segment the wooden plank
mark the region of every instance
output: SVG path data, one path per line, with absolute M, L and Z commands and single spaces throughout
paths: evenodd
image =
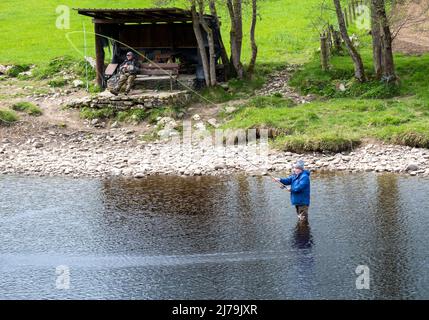
M 179 67 L 180 66 L 176 63 L 143 63 L 142 66 L 142 68 L 147 69 L 160 69 L 158 68 L 167 69 L 178 69 Z
M 174 75 L 177 73 L 172 70 L 153 69 L 152 69 L 141 69 L 141 74 L 146 75 Z
M 94 17 L 93 21 L 94 23 L 103 24 L 117 24 L 134 23 L 147 24 L 159 22 L 158 20 L 154 19 L 147 19 L 143 20 L 142 18 L 137 19 L 135 18 L 129 18 L 125 19 L 125 18 L 121 19 L 117 18 L 111 19 Z M 173 19 L 165 19 L 161 21 L 166 23 L 171 22 L 188 22 L 191 20 L 187 18 L 177 18 Z
M 137 82 L 141 82 L 153 80 L 170 80 L 171 78 L 171 76 L 136 76 L 138 77 L 134 80 Z

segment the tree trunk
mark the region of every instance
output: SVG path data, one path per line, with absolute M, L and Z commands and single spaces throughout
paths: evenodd
M 244 75 L 243 66 L 241 62 L 241 50 L 242 38 L 241 5 L 241 0 L 227 0 L 227 5 L 230 17 L 231 23 L 230 37 L 231 53 L 231 57 L 232 63 L 238 78 L 242 79 Z M 236 13 L 237 8 L 235 7 L 241 7 Z M 240 6 L 237 6 L 239 2 Z
M 248 69 L 249 76 L 252 77 L 255 67 L 257 57 L 258 49 L 255 38 L 255 34 L 257 19 L 257 0 L 252 0 L 252 19 L 250 33 L 250 38 L 251 44 L 252 54 Z
M 373 0 L 378 20 L 380 24 L 381 28 L 382 51 L 383 73 L 383 78 L 388 82 L 394 82 L 397 78 L 395 71 L 395 67 L 394 62 L 392 44 L 392 37 L 390 27 L 385 8 L 385 0 Z
M 210 27 L 207 22 L 204 18 L 204 4 L 202 0 L 199 0 L 199 10 L 200 8 L 199 17 L 199 21 L 201 26 L 202 26 L 206 33 L 209 47 L 209 67 L 210 81 L 209 79 L 210 86 L 216 86 L 217 82 L 216 81 L 216 57 L 214 45 L 214 36 L 213 31 Z
M 196 5 L 195 0 L 192 1 L 191 10 L 193 23 L 193 27 L 197 42 L 202 62 L 204 72 L 205 82 L 207 86 L 210 86 L 211 82 L 210 77 L 209 64 L 205 46 L 204 41 L 201 30 L 200 23 L 200 19 L 198 14 L 196 10 Z
M 237 47 L 238 59 L 241 63 L 242 44 L 243 38 L 242 16 L 242 0 L 233 0 L 233 5 L 236 23 L 235 25 L 236 27 L 236 37 Z
M 371 0 L 371 33 L 372 37 L 373 57 L 374 70 L 376 79 L 381 79 L 383 72 L 382 65 L 383 67 L 382 58 L 382 45 L 381 32 L 381 28 L 375 7 L 374 0 Z
M 361 56 L 353 45 L 349 37 L 341 7 L 340 0 L 333 0 L 335 7 L 341 35 L 346 45 L 348 51 L 353 61 L 355 70 L 355 78 L 360 82 L 365 82 L 366 80 L 364 68 Z
M 221 26 L 219 18 L 217 12 L 215 0 L 210 0 L 209 4 L 210 12 L 215 18 L 217 29 L 220 35 Z M 230 63 L 224 44 L 222 39 L 220 36 L 219 40 L 221 57 L 223 65 L 226 67 L 228 67 Z

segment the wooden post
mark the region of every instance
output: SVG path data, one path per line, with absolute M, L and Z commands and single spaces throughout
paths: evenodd
M 328 45 L 327 38 L 326 34 L 321 34 L 320 36 L 321 58 L 321 63 L 322 69 L 323 71 L 327 71 L 329 68 L 329 49 Z
M 95 39 L 96 61 L 96 79 L 98 86 L 103 87 L 104 87 L 104 62 L 105 54 L 103 44 L 103 38 L 98 35 L 102 33 L 101 31 L 102 29 L 100 24 L 96 23 L 94 25 L 95 34 L 96 32 Z
M 326 30 L 327 40 L 328 46 L 330 50 L 332 49 L 333 45 L 332 38 L 331 27 L 328 23 L 328 26 Z

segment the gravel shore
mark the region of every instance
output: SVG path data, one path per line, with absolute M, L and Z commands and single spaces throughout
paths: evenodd
M 304 159 L 309 170 L 324 171 L 374 172 L 391 172 L 419 176 L 429 176 L 429 150 L 381 144 L 367 144 L 350 152 L 334 154 L 298 154 L 273 150 L 258 155 L 253 147 L 245 146 L 221 148 L 198 144 L 185 146 L 177 143 L 153 142 L 143 142 L 133 130 L 117 129 L 107 133 L 62 133 L 51 131 L 22 140 L 4 136 L 0 137 L 0 174 L 9 174 L 49 176 L 99 177 L 121 176 L 139 178 L 155 174 L 178 175 L 219 175 L 242 172 L 252 175 L 264 175 L 268 172 L 280 171 L 289 171 L 295 160 Z

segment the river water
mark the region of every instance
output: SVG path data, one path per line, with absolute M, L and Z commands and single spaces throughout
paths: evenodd
M 327 174 L 312 176 L 312 201 L 309 225 L 298 224 L 294 210 L 289 201 L 289 194 L 265 177 L 232 176 L 228 177 L 166 177 L 154 176 L 139 180 L 116 179 L 108 180 L 0 176 L 0 298 L 5 299 L 324 299 L 429 299 L 429 293 L 429 179 L 391 175 L 359 174 Z M 356 282 L 369 284 L 369 289 L 357 289 Z M 356 273 L 357 266 L 363 266 L 364 274 Z

